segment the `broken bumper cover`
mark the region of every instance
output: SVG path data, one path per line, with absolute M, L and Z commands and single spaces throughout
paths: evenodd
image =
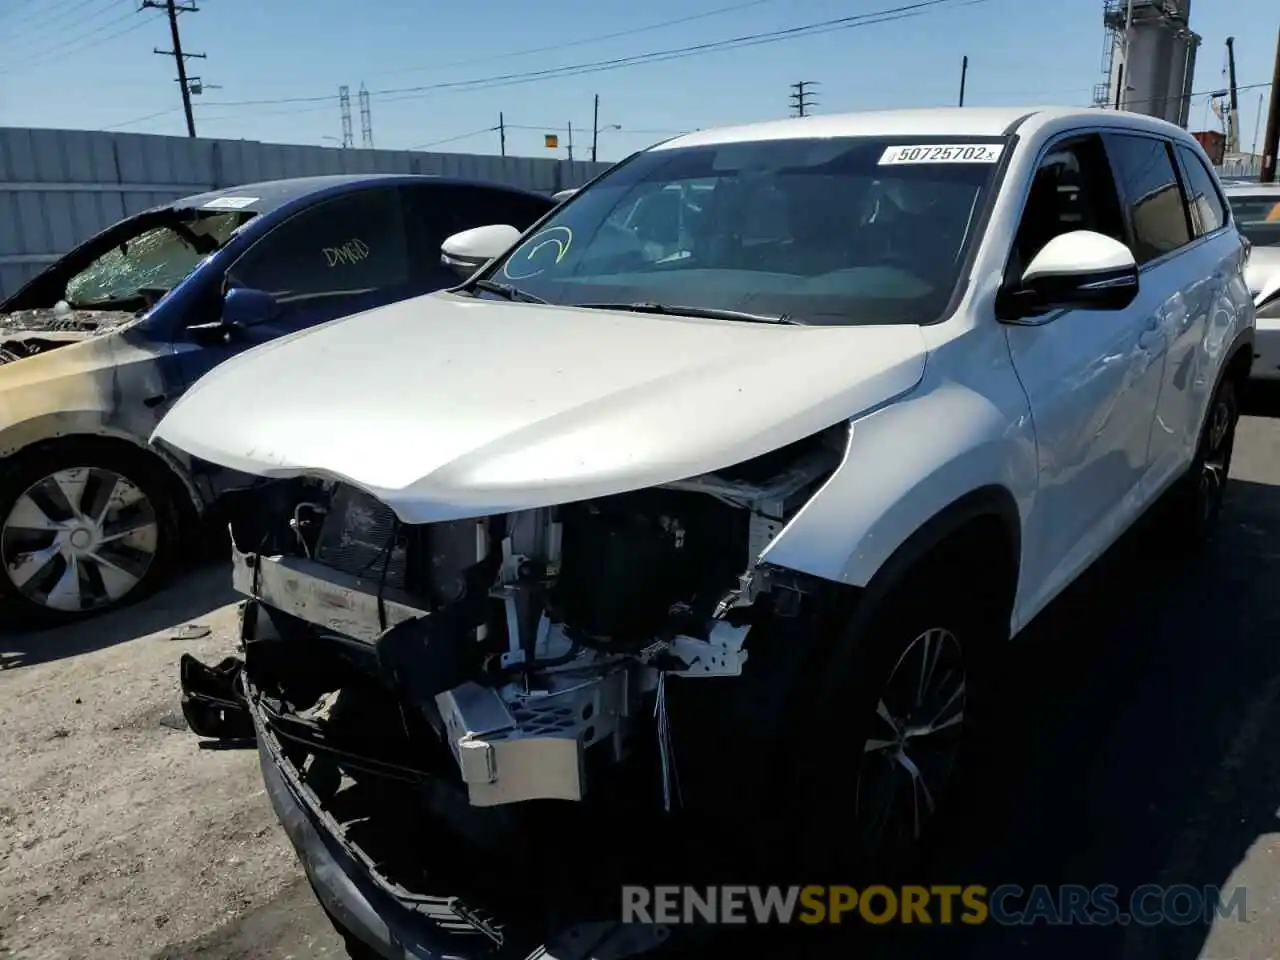
M 530 699 L 511 709 L 493 689 L 467 682 L 434 697 L 472 806 L 488 807 L 534 800 L 582 801 L 587 791 L 586 752 L 620 735 L 620 723 L 635 709 L 629 672 L 635 666 L 605 671 L 587 680 L 574 682 L 553 696 Z M 374 648 L 389 631 L 429 615 L 411 597 L 385 589 L 380 603 L 376 586 L 304 558 L 243 553 L 232 543 L 234 589 L 276 611 Z M 725 625 L 727 638 L 704 644 L 682 636 L 672 640 L 671 650 L 687 664 L 686 676 L 731 675 L 740 672 L 745 655 L 740 649 L 745 631 Z
M 550 960 L 614 960 L 653 952 L 668 941 L 668 928 L 596 920 L 568 926 L 543 942 L 538 937 L 495 941 L 490 925 L 473 922 L 469 911 L 454 897 L 400 899 L 376 882 L 355 854 L 336 838 L 324 813 L 282 755 L 261 711 L 250 705 L 249 709 L 257 731 L 260 763 L 269 799 L 305 870 L 316 895 L 330 916 L 347 932 L 389 960 L 460 960 L 471 957 L 501 960 L 524 958 Z

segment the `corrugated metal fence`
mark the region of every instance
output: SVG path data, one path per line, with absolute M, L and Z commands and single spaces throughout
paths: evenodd
M 13 128 L 0 128 L 0 297 L 7 296 L 60 255 L 116 221 L 148 207 L 202 191 L 265 180 L 336 173 L 420 173 L 499 182 L 548 193 L 583 184 L 609 164 L 534 158 L 323 147 L 121 133 Z

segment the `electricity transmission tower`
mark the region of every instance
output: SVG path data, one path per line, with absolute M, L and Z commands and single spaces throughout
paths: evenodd
M 371 121 L 370 95 L 362 82 L 358 96 L 361 121 L 362 139 L 362 147 L 371 149 L 374 145 Z
M 794 116 L 803 117 L 808 116 L 815 103 L 813 99 L 816 95 L 807 88 L 817 85 L 818 81 L 799 81 L 791 85 L 792 92 L 790 98 L 791 107 L 795 111 Z
M 178 22 L 178 13 L 199 11 L 193 3 L 180 4 L 172 0 L 143 0 L 139 9 L 158 9 L 166 12 L 171 32 L 172 49 L 167 51 L 156 48 L 152 53 L 174 57 L 177 69 L 177 81 L 180 85 L 187 128 L 189 137 L 196 137 L 191 97 L 193 92 L 192 83 L 186 72 L 186 60 L 191 59 L 203 59 L 207 56 L 202 53 L 183 53 Z
M 341 113 L 342 133 L 342 148 L 351 148 L 354 144 L 349 86 L 343 85 L 338 88 Z

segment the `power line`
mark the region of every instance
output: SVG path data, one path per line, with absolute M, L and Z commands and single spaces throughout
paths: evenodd
M 459 141 L 471 138 L 499 130 L 499 126 L 491 126 L 489 127 L 480 129 L 405 148 L 407 151 L 414 151 L 425 150 L 432 147 Z M 512 125 L 506 125 L 508 128 Z
M 178 108 L 171 107 L 160 111 L 136 118 L 100 128 L 102 131 L 111 131 L 138 124 L 154 119 L 174 113 Z
M 397 90 L 374 91 L 385 96 L 384 104 L 420 98 L 423 94 L 445 89 L 454 89 L 460 92 L 487 90 L 550 79 L 561 79 L 614 70 L 642 64 L 662 63 L 730 49 L 735 50 L 837 31 L 891 22 L 923 15 L 930 11 L 919 10 L 910 12 L 883 11 L 862 16 L 879 18 L 865 19 L 855 23 L 824 23 L 738 38 L 607 61 L 558 68 L 563 72 L 542 71 L 471 81 L 463 81 Z M 974 5 L 988 0 L 961 0 L 957 6 Z M 929 4 L 912 4 L 917 6 L 948 2 L 948 0 L 930 0 Z
M 525 49 L 508 53 L 435 64 L 428 67 L 410 67 L 370 74 L 376 76 L 393 75 L 432 69 L 466 66 L 549 52 L 557 52 L 563 49 L 616 39 L 626 38 L 636 34 L 662 29 L 745 9 L 771 2 L 776 0 L 749 0 L 707 11 L 624 30 L 587 37 L 546 46 Z
M 25 6 L 30 8 L 30 12 L 25 16 L 9 21 L 5 31 L 11 36 L 14 29 L 28 23 L 33 23 L 39 20 L 47 18 L 51 14 L 58 15 L 58 7 L 52 7 L 44 0 L 29 0 Z M 72 6 L 85 6 L 92 0 L 79 0 L 78 4 L 72 2 Z M 9 14 L 20 12 L 24 7 L 20 6 L 10 9 Z M 0 16 L 0 23 L 5 23 L 4 19 Z M 62 11 L 65 11 L 65 3 Z
M 96 13 L 84 14 L 78 19 L 90 19 L 118 5 L 115 0 L 79 0 L 60 8 L 45 8 L 38 11 L 40 16 L 27 18 L 21 22 L 32 24 L 30 30 L 16 29 L 12 24 L 5 29 L 6 40 L 12 41 L 16 37 L 26 34 L 24 42 L 45 32 L 51 26 L 55 26 L 63 21 L 70 15 L 82 10 L 91 4 L 102 3 L 102 9 Z
M 371 91 L 371 95 L 390 98 L 385 102 L 394 102 L 398 99 L 413 99 L 416 95 L 443 90 L 484 89 L 613 70 L 641 64 L 687 58 L 721 50 L 754 46 L 825 33 L 891 22 L 925 14 L 942 5 L 972 6 L 989 0 L 919 0 L 911 3 L 868 13 L 825 20 L 803 25 L 628 56 L 591 61 L 551 68 L 458 81 L 452 81 Z M 311 96 L 274 99 L 208 102 L 207 106 L 247 106 L 297 104 L 332 102 L 332 97 Z
M 37 59 L 21 62 L 0 71 L 0 73 L 9 73 L 16 69 L 31 69 L 48 62 L 51 54 L 59 54 L 60 59 L 68 55 L 106 44 L 114 40 L 136 31 L 154 21 L 158 17 L 144 18 L 134 22 L 120 30 L 102 36 L 90 43 L 74 46 L 78 41 L 97 36 L 109 27 L 122 23 L 135 15 L 136 11 L 131 11 L 126 17 L 118 18 L 101 25 L 96 29 L 69 39 L 54 47 L 37 54 Z

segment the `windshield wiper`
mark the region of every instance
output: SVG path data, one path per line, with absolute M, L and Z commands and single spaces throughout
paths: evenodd
M 484 279 L 472 281 L 469 286 L 472 290 L 477 289 L 496 294 L 510 301 L 544 304 L 548 301 L 526 292 L 512 285 Z
M 705 319 L 714 319 L 788 325 L 805 325 L 788 314 L 775 315 L 759 314 L 733 310 L 682 305 L 666 304 L 642 301 L 633 303 L 613 302 L 597 302 L 574 304 L 573 306 L 586 309 L 602 309 L 661 315 L 678 316 Z

